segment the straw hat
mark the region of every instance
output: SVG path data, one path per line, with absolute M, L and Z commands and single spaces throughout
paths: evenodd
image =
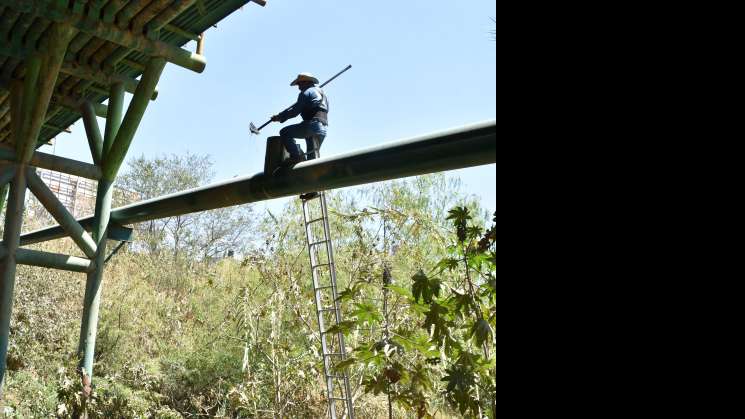
M 297 76 L 297 77 L 291 84 L 291 86 L 295 86 L 302 82 L 310 82 L 314 84 L 319 84 L 319 80 L 310 73 L 302 73 Z

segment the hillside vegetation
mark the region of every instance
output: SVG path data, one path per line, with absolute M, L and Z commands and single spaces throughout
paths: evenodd
M 115 256 L 106 268 L 92 397 L 83 400 L 76 356 L 85 280 L 84 275 L 19 266 L 16 289 L 3 414 L 8 417 L 173 418 L 212 417 L 237 418 L 322 418 L 327 416 L 318 329 L 299 201 L 295 199 L 278 214 L 243 207 L 137 226 L 137 241 Z M 353 192 L 330 192 L 331 225 L 345 319 L 340 328 L 346 335 L 351 357 L 346 364 L 351 378 L 358 418 L 481 417 L 495 417 L 496 233 L 492 219 L 462 193 L 458 182 L 442 176 L 427 176 L 405 181 L 375 185 Z M 63 241 L 42 245 L 48 251 L 77 253 L 70 243 Z M 148 185 L 133 185 L 137 177 L 123 178 L 129 189 L 146 196 Z M 205 180 L 204 176 L 171 185 L 176 191 Z M 174 167 L 195 162 L 171 156 Z M 161 188 L 152 194 L 168 193 L 156 179 L 149 182 Z M 154 163 L 143 159 L 139 165 Z M 139 169 L 135 162 L 129 172 Z

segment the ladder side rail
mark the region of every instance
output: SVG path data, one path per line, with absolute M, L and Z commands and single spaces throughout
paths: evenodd
M 343 321 L 341 314 L 341 305 L 338 295 L 336 269 L 334 256 L 333 245 L 330 239 L 331 235 L 326 196 L 326 192 L 321 192 L 319 197 L 321 206 L 324 228 L 324 232 L 326 236 L 327 253 L 329 258 L 330 264 L 329 268 L 332 284 L 332 289 L 335 307 L 336 323 L 339 324 Z M 347 415 L 348 419 L 354 419 L 354 414 L 349 376 L 346 371 L 342 371 L 346 404 Z M 338 332 L 339 346 L 339 351 L 342 361 L 347 360 L 347 354 L 344 333 Z
M 303 201 L 303 210 L 305 223 L 306 235 L 312 274 L 317 317 L 319 326 L 322 348 L 322 357 L 326 382 L 330 413 L 332 419 L 336 419 L 336 413 L 333 398 L 334 383 L 333 382 L 330 360 L 326 354 L 329 352 L 328 347 L 326 329 L 322 309 L 320 284 L 317 271 L 313 267 L 316 263 L 316 256 L 313 249 L 309 244 L 315 241 L 311 226 L 308 223 L 309 215 L 309 202 Z
M 333 245 L 329 239 L 326 244 L 329 257 L 331 261 L 330 270 L 329 268 L 332 284 L 332 289 L 335 307 L 336 323 L 340 324 L 343 320 L 341 316 L 341 304 L 339 300 L 337 285 L 337 278 L 334 257 Z M 327 205 L 325 197 L 325 193 L 321 193 L 321 201 L 322 211 L 324 218 L 324 230 L 327 237 L 330 237 L 330 227 L 328 215 Z M 340 345 L 340 351 L 342 354 L 342 360 L 346 360 L 346 350 L 344 342 L 344 336 L 341 332 L 339 335 Z

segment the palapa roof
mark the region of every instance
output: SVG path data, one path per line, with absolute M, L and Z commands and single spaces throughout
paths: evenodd
M 134 90 L 150 56 L 160 56 L 172 63 L 199 72 L 204 71 L 205 59 L 182 47 L 189 42 L 198 39 L 200 34 L 251 1 L 264 5 L 263 0 L 0 0 L 0 142 L 10 142 L 10 101 L 9 86 L 13 81 L 22 79 L 26 69 L 25 59 L 34 54 L 42 54 L 53 23 L 69 24 L 78 31 L 68 48 L 38 143 L 45 143 L 65 130 L 80 118 L 80 104 L 87 100 L 99 105 L 108 98 L 109 86 L 113 81 L 123 82 L 128 92 Z

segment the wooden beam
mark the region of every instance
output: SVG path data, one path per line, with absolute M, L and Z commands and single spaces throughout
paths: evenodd
M 83 104 L 88 99 L 69 96 L 55 95 L 53 102 L 68 109 L 76 112 L 81 114 L 81 108 Z M 98 103 L 92 103 L 95 112 L 98 117 L 106 118 L 108 113 L 108 106 Z
M 49 7 L 45 0 L 27 0 L 20 2 L 16 0 L 0 0 L 0 6 L 4 6 L 8 9 L 41 17 L 60 23 L 70 24 L 80 31 L 133 50 L 138 51 L 146 55 L 163 57 L 169 62 L 199 73 L 203 72 L 206 67 L 206 58 L 189 51 L 163 42 L 151 40 L 144 36 L 135 34 L 130 31 L 121 29 L 113 24 L 107 24 L 99 20 L 88 19 L 80 15 L 76 15 L 67 10 Z
M 78 78 L 91 81 L 107 87 L 114 83 L 123 83 L 127 92 L 134 93 L 139 82 L 138 80 L 119 74 L 99 71 L 90 66 L 78 61 L 64 61 L 60 69 L 62 73 L 74 76 Z M 40 54 L 40 50 L 32 46 L 20 46 L 10 43 L 0 43 L 0 55 L 3 55 L 21 60 L 24 60 L 35 54 Z M 158 95 L 157 89 L 153 93 L 152 100 L 156 100 Z

